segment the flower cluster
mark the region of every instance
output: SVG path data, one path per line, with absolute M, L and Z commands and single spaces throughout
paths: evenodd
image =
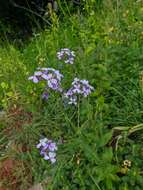
M 56 162 L 56 154 L 57 148 L 56 143 L 51 140 L 46 139 L 48 138 L 42 138 L 44 139 L 40 139 L 39 142 L 36 147 L 40 150 L 40 155 L 44 157 L 45 160 L 47 160 L 51 161 L 52 164 Z
M 34 75 L 29 77 L 28 80 L 32 80 L 35 83 L 37 83 L 43 80 L 45 80 L 47 84 L 45 88 L 45 92 L 43 93 L 42 98 L 47 99 L 48 99 L 48 89 L 53 89 L 51 90 L 62 92 L 61 84 L 61 80 L 63 77 L 63 75 L 58 71 L 60 70 L 56 70 L 52 68 L 38 68 L 36 72 L 34 72 Z
M 57 56 L 59 60 L 65 60 L 63 61 L 67 64 L 73 64 L 75 56 L 75 52 L 70 50 L 71 49 L 65 48 L 61 49 L 58 53 L 57 51 Z
M 49 95 L 49 89 L 62 93 L 63 97 L 67 100 L 68 104 L 72 104 L 76 105 L 78 100 L 78 96 L 81 95 L 79 96 L 87 97 L 91 92 L 91 91 L 95 89 L 91 86 L 87 80 L 81 80 L 77 78 L 75 78 L 70 89 L 66 92 L 65 93 L 61 86 L 61 81 L 63 77 L 63 76 L 59 71 L 52 68 L 38 68 L 36 72 L 34 72 L 34 75 L 29 77 L 28 80 L 32 80 L 35 83 L 37 83 L 42 80 L 46 81 L 46 84 L 45 89 L 42 95 L 42 98 L 46 100 L 48 99 Z M 75 52 L 67 48 L 64 48 L 57 52 L 57 56 L 59 60 L 64 60 L 65 63 L 69 64 L 73 64 L 75 56 Z
M 89 86 L 89 82 L 86 80 L 81 80 L 77 78 L 76 77 L 72 83 L 72 87 L 65 93 L 64 92 L 64 97 L 68 99 L 68 104 L 74 104 L 76 105 L 77 103 L 78 95 L 82 95 L 83 97 L 87 97 L 94 89 L 90 84 Z

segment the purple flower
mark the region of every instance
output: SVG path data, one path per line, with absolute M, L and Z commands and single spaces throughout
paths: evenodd
M 52 140 L 47 140 L 47 142 L 45 146 L 43 148 L 44 152 L 46 149 L 50 149 L 48 150 L 53 152 L 57 150 L 57 148 L 56 143 L 52 142 Z
M 28 80 L 32 80 L 34 83 L 38 83 L 39 82 L 39 78 L 38 80 L 37 76 L 32 76 L 28 78 Z
M 35 146 L 39 149 L 40 149 L 40 155 L 43 156 L 44 159 L 46 160 L 50 160 L 52 164 L 56 162 L 56 152 L 54 151 L 57 151 L 57 147 L 56 143 L 51 140 L 49 140 L 46 138 L 42 139 L 40 139 L 40 143 Z
M 58 70 L 55 70 L 54 73 L 59 81 L 60 80 L 64 77 L 63 76 Z
M 57 148 L 56 143 L 51 143 L 53 142 L 49 143 L 49 147 L 48 147 L 50 151 L 54 151 L 58 149 Z
M 60 61 L 61 60 L 63 59 L 66 64 L 73 64 L 74 63 L 75 53 L 76 52 L 69 50 L 71 49 L 65 48 L 61 49 L 58 53 L 57 51 L 57 57 Z
M 46 93 L 45 91 L 42 95 L 42 98 L 46 100 L 48 99 L 49 93 L 47 92 L 49 88 L 50 89 L 51 89 L 55 91 L 61 92 L 63 91 L 61 87 L 61 81 L 63 77 L 63 75 L 58 71 L 60 70 L 56 70 L 53 68 L 42 68 L 38 67 L 37 69 L 38 70 L 34 72 L 34 76 L 29 77 L 28 80 L 32 80 L 34 83 L 38 83 L 40 81 L 46 81 Z
M 45 156 L 46 152 L 44 149 L 41 149 L 40 151 L 40 155 L 43 156 Z
M 45 160 L 50 160 L 52 164 L 56 162 L 56 158 L 54 157 L 56 157 L 56 153 L 52 152 L 49 152 L 49 154 L 45 154 L 44 157 Z
M 38 148 L 38 149 L 45 146 L 48 140 L 47 138 L 43 138 L 45 139 L 40 139 L 39 142 L 40 143 L 35 146 Z
M 59 84 L 58 80 L 53 78 L 54 79 L 48 80 L 48 84 L 47 82 L 49 88 L 54 89 L 52 90 L 57 90 L 59 88 Z
M 48 74 L 50 75 L 44 73 L 40 76 L 44 79 L 47 80 L 49 80 L 52 76 L 51 77 L 49 76 L 53 74 Z
M 42 99 L 47 100 L 48 100 L 49 95 L 48 92 L 44 92 L 42 95 Z
M 76 77 L 72 83 L 72 87 L 64 94 L 64 97 L 68 99 L 68 104 L 72 104 L 76 105 L 77 104 L 78 96 L 79 95 L 83 95 L 83 97 L 87 97 L 94 89 L 90 84 L 89 86 L 89 82 L 86 80 L 81 80 L 77 78 Z
M 42 72 L 40 71 L 36 71 L 35 73 L 34 71 L 34 76 L 41 76 L 42 74 Z

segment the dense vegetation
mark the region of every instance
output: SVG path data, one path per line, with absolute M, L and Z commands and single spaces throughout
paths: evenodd
M 83 11 L 74 12 L 67 7 L 60 7 L 63 18 L 59 17 L 53 12 L 51 15 L 51 27 L 36 33 L 25 43 L 19 48 L 11 43 L 7 38 L 1 42 L 0 53 L 0 146 L 0 187 L 6 190 L 27 190 L 35 184 L 41 185 L 44 190 L 79 190 L 142 190 L 143 184 L 143 136 L 142 132 L 143 128 L 143 70 L 142 66 L 143 58 L 143 6 L 142 1 L 137 0 L 103 1 L 90 1 L 84 3 Z M 35 72 L 38 67 L 43 68 L 53 68 L 60 71 L 64 76 L 61 83 L 63 89 L 68 90 L 74 78 L 86 79 L 94 89 L 88 97 L 84 97 L 78 96 L 77 105 L 71 105 L 64 101 L 63 94 L 56 91 L 50 90 L 48 100 L 43 99 L 41 95 L 45 86 L 45 82 L 34 83 L 28 79 Z M 52 164 L 49 160 L 44 160 L 37 147 L 39 140 L 44 138 L 51 139 L 56 145 L 56 162 Z M 68 48 L 75 53 L 74 64 L 67 64 L 57 58 L 57 53 L 62 48 Z

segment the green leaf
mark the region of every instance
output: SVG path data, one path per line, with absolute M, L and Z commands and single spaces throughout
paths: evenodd
M 97 143 L 97 147 L 103 147 L 104 146 L 111 140 L 112 136 L 112 131 L 109 132 L 100 137 Z

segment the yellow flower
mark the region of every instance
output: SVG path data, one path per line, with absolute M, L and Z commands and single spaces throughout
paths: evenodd
M 126 168 L 131 167 L 131 161 L 129 160 L 124 160 L 123 163 L 123 167 L 128 167 Z

